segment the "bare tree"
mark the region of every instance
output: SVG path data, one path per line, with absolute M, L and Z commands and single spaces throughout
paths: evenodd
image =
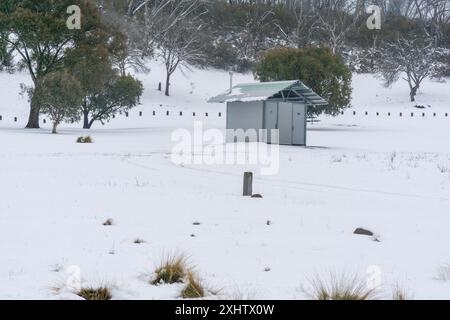
M 412 102 L 414 102 L 418 91 L 424 79 L 433 75 L 439 66 L 437 61 L 440 53 L 439 49 L 435 47 L 433 41 L 423 38 L 406 39 L 405 37 L 399 36 L 396 40 L 387 43 L 383 46 L 382 57 L 380 61 L 380 66 L 381 74 L 385 81 L 385 85 L 389 86 L 396 82 L 401 78 L 408 83 L 410 90 L 410 97 Z
M 329 46 L 333 53 L 341 53 L 347 39 L 348 34 L 355 28 L 360 16 L 360 12 L 355 10 L 357 2 L 342 0 L 330 0 L 327 4 L 320 8 L 316 12 L 316 22 L 311 28 L 321 33 L 320 40 Z
M 200 17 L 205 13 L 201 11 L 201 0 L 180 0 L 178 1 L 171 1 L 167 8 L 162 11 L 161 17 L 161 31 L 156 39 L 157 50 L 157 57 L 163 61 L 166 69 L 166 74 L 165 95 L 170 96 L 170 79 L 173 73 L 180 67 L 184 67 L 189 69 L 191 65 L 199 64 L 204 57 L 203 52 L 202 32 L 203 26 Z

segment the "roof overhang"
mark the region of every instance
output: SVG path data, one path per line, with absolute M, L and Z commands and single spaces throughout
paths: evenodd
M 235 86 L 230 90 L 208 100 L 211 103 L 245 102 L 260 101 L 277 101 L 306 103 L 313 106 L 328 105 L 328 102 L 299 80 L 295 80 L 291 81 L 267 82 L 258 83 L 240 84 Z

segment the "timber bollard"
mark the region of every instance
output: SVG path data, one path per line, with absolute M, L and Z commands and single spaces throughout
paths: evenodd
M 251 172 L 246 172 L 244 173 L 243 190 L 243 196 L 252 196 L 252 189 L 253 177 L 253 173 Z

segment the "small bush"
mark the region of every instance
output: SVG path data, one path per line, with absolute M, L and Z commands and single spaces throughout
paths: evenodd
M 191 271 L 188 274 L 186 287 L 182 290 L 181 294 L 181 298 L 186 299 L 196 299 L 201 298 L 205 296 L 205 290 L 195 274 Z
M 82 288 L 78 294 L 78 295 L 86 300 L 111 300 L 112 296 L 111 291 L 108 287 L 104 286 L 101 286 L 97 288 L 90 287 L 84 288 Z
M 187 259 L 183 254 L 178 256 L 170 256 L 165 259 L 162 263 L 155 271 L 155 278 L 151 282 L 152 285 L 182 283 L 188 274 L 190 269 L 187 263 Z
M 367 283 L 356 276 L 350 276 L 343 275 L 339 277 L 332 273 L 331 272 L 329 281 L 325 281 L 318 277 L 311 281 L 312 292 L 310 294 L 311 297 L 317 300 L 372 300 L 376 298 L 376 290 L 368 288 Z
M 78 143 L 93 143 L 93 138 L 92 140 L 91 136 L 88 136 L 84 137 L 78 137 L 76 141 Z
M 145 243 L 145 240 L 138 238 L 134 240 L 134 244 L 141 244 Z

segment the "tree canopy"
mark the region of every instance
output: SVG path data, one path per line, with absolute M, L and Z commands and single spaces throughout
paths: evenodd
M 329 105 L 325 107 L 318 107 L 310 111 L 317 114 L 324 113 L 332 115 L 336 115 L 343 109 L 350 106 L 352 88 L 351 85 L 352 74 L 339 55 L 333 54 L 329 48 L 310 48 L 306 49 L 284 48 L 278 48 L 266 52 L 261 61 L 257 66 L 255 74 L 257 78 L 264 82 L 271 81 L 296 80 L 300 80 L 328 101 Z

